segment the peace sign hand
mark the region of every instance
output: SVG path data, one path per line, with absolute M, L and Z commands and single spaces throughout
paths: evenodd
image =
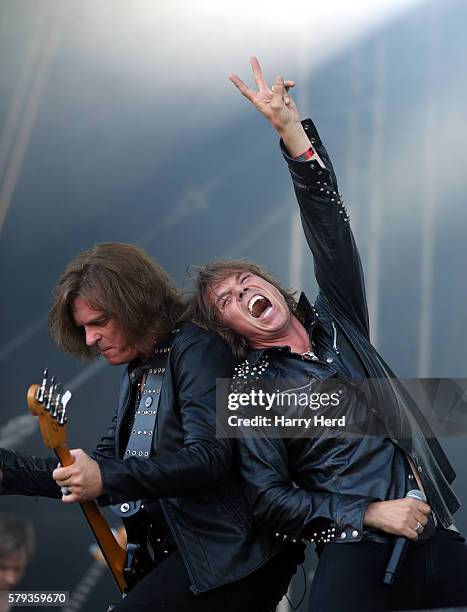
M 295 86 L 295 82 L 290 80 L 284 81 L 283 77 L 279 76 L 275 78 L 273 86 L 269 88 L 266 82 L 257 57 L 252 57 L 250 61 L 253 72 L 254 79 L 258 90 L 251 89 L 235 74 L 230 75 L 229 79 L 250 102 L 270 121 L 273 126 L 280 134 L 291 129 L 296 124 L 300 124 L 300 117 L 295 103 L 289 93 L 289 89 Z

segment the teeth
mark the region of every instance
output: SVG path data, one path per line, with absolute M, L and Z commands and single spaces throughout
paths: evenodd
M 248 309 L 251 315 L 253 315 L 253 309 L 254 305 L 257 301 L 263 299 L 267 299 L 263 296 L 258 294 L 256 294 L 249 300 L 248 305 Z

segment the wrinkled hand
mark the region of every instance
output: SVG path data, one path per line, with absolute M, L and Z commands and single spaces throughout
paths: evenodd
M 300 117 L 297 107 L 287 91 L 296 84 L 289 80 L 285 81 L 280 75 L 276 77 L 273 85 L 270 89 L 265 80 L 259 63 L 256 57 L 252 57 L 250 61 L 258 90 L 251 89 L 235 74 L 230 75 L 230 79 L 239 90 L 270 122 L 282 138 L 289 153 L 293 157 L 297 157 L 307 151 L 310 146 L 310 142 L 300 121 Z
M 101 473 L 98 463 L 91 458 L 81 449 L 70 450 L 70 452 L 74 459 L 74 463 L 66 467 L 58 467 L 53 471 L 52 476 L 60 487 L 67 487 L 71 494 L 62 496 L 63 503 L 74 503 L 86 501 L 93 499 L 103 494 L 103 487 Z
M 379 502 L 372 502 L 368 507 L 364 517 L 364 525 L 381 530 L 387 533 L 399 536 L 403 536 L 411 540 L 416 540 L 422 529 L 415 530 L 419 522 L 423 528 L 426 524 L 431 510 L 430 506 L 423 502 L 412 498 L 397 499 Z
M 238 75 L 232 74 L 228 77 L 231 81 L 239 90 L 272 124 L 275 129 L 280 133 L 298 123 L 300 123 L 300 118 L 298 110 L 293 100 L 288 92 L 290 88 L 294 87 L 295 83 L 290 80 L 284 81 L 283 77 L 279 76 L 275 78 L 273 86 L 269 88 L 264 77 L 257 57 L 252 57 L 250 61 L 253 72 L 254 79 L 258 90 L 251 89 L 242 81 Z

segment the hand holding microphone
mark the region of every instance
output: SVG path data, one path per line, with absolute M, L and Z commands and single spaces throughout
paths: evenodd
M 383 579 L 383 583 L 386 585 L 391 586 L 396 578 L 406 552 L 409 543 L 408 539 L 402 536 L 396 539 L 391 556 L 388 562 Z M 424 493 L 417 489 L 408 491 L 406 498 L 418 500 L 423 503 L 426 502 L 426 497 Z M 417 536 L 423 531 L 423 526 L 427 523 L 421 523 L 417 520 L 417 526 L 412 529 L 416 532 Z M 429 509 L 428 512 L 426 520 L 428 520 Z
M 364 521 L 365 526 L 374 528 L 396 536 L 402 536 L 410 540 L 416 540 L 427 523 L 431 508 L 426 502 L 425 495 L 420 491 L 415 489 L 408 492 L 406 498 L 377 502 L 373 502 L 369 505 L 365 514 Z
M 422 491 L 415 489 L 409 491 L 404 499 L 376 502 L 370 504 L 365 515 L 364 524 L 384 531 L 399 536 L 395 541 L 391 555 L 385 571 L 383 583 L 389 586 L 393 584 L 408 547 L 409 540 L 416 540 L 421 533 L 428 520 L 431 509 L 426 503 L 426 497 Z

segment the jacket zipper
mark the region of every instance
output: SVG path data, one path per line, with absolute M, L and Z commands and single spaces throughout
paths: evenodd
M 437 494 L 426 471 L 422 467 L 420 459 L 417 453 L 413 452 L 412 460 L 413 459 L 423 485 L 425 489 L 431 493 L 431 501 L 437 506 L 438 514 L 439 518 L 446 523 L 452 523 L 452 516 L 451 519 L 446 515 L 444 508 L 442 508 L 437 499 Z M 435 524 L 437 526 L 439 522 L 434 508 L 431 513 Z
M 333 331 L 333 349 L 336 354 L 339 355 L 339 351 L 337 345 L 337 329 L 335 324 L 333 320 L 331 323 L 331 324 Z

